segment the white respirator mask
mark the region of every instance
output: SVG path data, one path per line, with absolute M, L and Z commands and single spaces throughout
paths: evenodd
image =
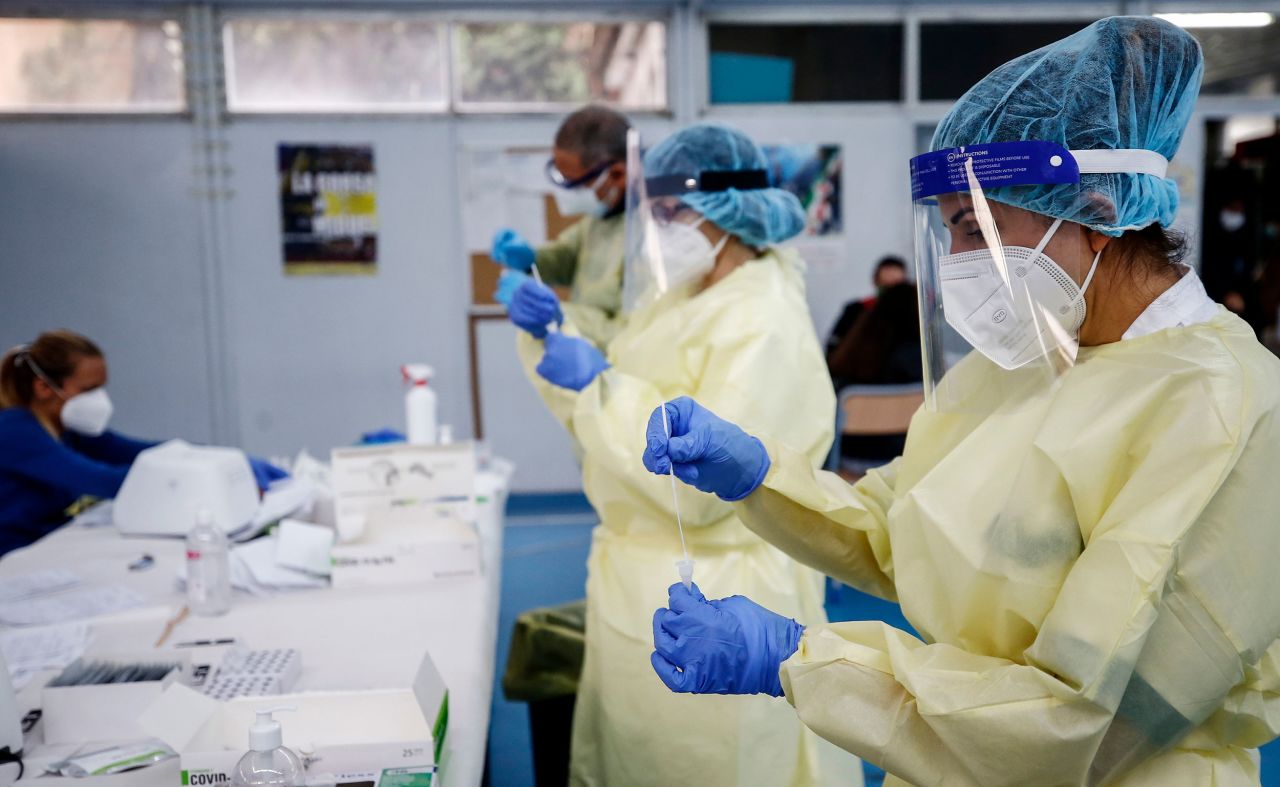
M 24 352 L 19 360 L 30 367 L 34 374 L 47 384 L 64 402 L 60 417 L 63 428 L 88 436 L 99 436 L 105 431 L 113 411 L 113 406 L 106 390 L 101 387 L 68 397 L 59 386 L 55 384 L 31 356 L 29 352 Z
M 60 418 L 64 428 L 88 436 L 98 436 L 104 433 L 113 412 L 113 405 L 105 388 L 97 388 L 90 391 L 78 394 L 66 399 L 62 409 Z
M 707 275 L 714 269 L 717 257 L 730 238 L 727 232 L 714 246 L 698 228 L 707 219 L 701 216 L 696 222 L 689 224 L 674 222 L 657 227 L 658 245 L 669 288 L 674 288 Z
M 604 170 L 590 185 L 583 185 L 572 188 L 556 188 L 553 193 L 558 212 L 563 216 L 574 216 L 587 215 L 599 218 L 609 211 L 610 205 L 598 197 L 596 190 L 608 175 L 608 170 Z
M 1004 369 L 1012 370 L 1057 351 L 1068 352 L 1074 360 L 1079 330 L 1084 321 L 1086 309 L 1084 295 L 1096 270 L 1101 254 L 1097 252 L 1083 283 L 1079 285 L 1052 259 L 1042 251 L 1064 221 L 1057 218 L 1035 249 L 1018 246 L 1002 246 L 1003 261 L 989 248 L 939 257 L 939 274 L 945 320 L 971 345 Z

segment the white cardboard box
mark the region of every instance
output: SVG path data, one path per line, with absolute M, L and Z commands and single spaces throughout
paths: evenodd
M 172 685 L 182 685 L 188 678 L 190 667 L 186 659 L 169 651 L 153 651 L 139 654 L 95 654 L 82 657 L 66 669 L 71 669 L 83 662 L 109 661 L 119 663 L 146 663 L 173 662 L 180 666 L 162 680 L 141 682 L 42 688 L 43 723 L 43 737 L 46 744 L 82 743 L 148 737 L 137 724 L 138 716 Z
M 472 523 L 476 517 L 475 488 L 476 462 L 474 443 L 458 443 L 435 446 L 392 444 L 333 449 L 331 479 L 335 496 L 335 520 L 341 540 L 358 539 L 372 514 L 396 508 L 419 507 L 433 511 L 437 515 Z
M 141 716 L 139 724 L 147 734 L 156 736 L 180 753 L 180 787 L 226 784 L 248 745 L 248 733 L 257 708 L 293 705 L 297 711 L 274 714 L 282 726 L 284 743 L 303 759 L 310 780 L 339 785 L 357 781 L 374 783 L 374 787 L 430 787 L 444 782 L 447 759 L 448 692 L 429 655 L 424 655 L 412 686 L 389 686 L 360 691 L 310 691 L 270 697 L 254 697 L 218 702 L 184 686 L 169 687 Z
M 331 580 L 334 588 L 342 588 L 419 583 L 452 578 L 480 576 L 482 572 L 479 538 L 474 526 L 451 519 L 441 519 L 419 509 L 396 509 L 372 514 L 369 525 L 359 542 L 335 545 L 331 552 L 333 562 Z

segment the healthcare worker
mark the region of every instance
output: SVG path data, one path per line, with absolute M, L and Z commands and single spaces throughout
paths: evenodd
M 690 393 L 760 430 L 785 435 L 807 461 L 824 457 L 833 436 L 834 396 L 804 297 L 802 262 L 795 252 L 773 245 L 800 232 L 805 218 L 796 197 L 769 185 L 762 151 L 739 130 L 702 124 L 676 133 L 646 153 L 641 171 L 638 143 L 631 148 L 628 220 L 635 245 L 627 252 L 626 325 L 604 353 L 581 337 L 570 314 L 541 341 L 521 330 L 517 348 L 541 396 L 581 445 L 584 489 L 602 522 L 594 531 L 588 566 L 586 646 L 572 737 L 571 782 L 582 785 L 725 785 L 860 784 L 858 761 L 805 730 L 785 702 L 768 697 L 725 697 L 710 701 L 669 693 L 649 666 L 652 610 L 664 600 L 681 552 L 670 480 L 636 474 L 643 448 L 633 438 L 655 405 L 679 393 Z M 823 620 L 823 584 L 820 574 L 800 566 L 742 526 L 729 503 L 681 487 L 679 506 L 689 550 L 702 586 L 725 593 L 744 588 L 773 607 L 807 620 Z M 555 296 L 544 286 L 535 291 L 554 308 Z M 779 378 L 796 384 L 793 390 L 777 385 Z
M 1179 192 L 1165 171 L 1192 114 L 1203 70 L 1200 48 L 1188 33 L 1161 20 L 1108 18 L 995 70 L 963 96 L 938 126 L 930 152 L 912 161 L 918 270 L 925 318 L 926 405 L 914 416 L 903 456 L 851 486 L 820 470 L 782 434 L 734 423 L 716 404 L 680 399 L 666 406 L 674 437 L 667 441 L 658 412 L 648 423 L 646 464 L 728 500 L 751 529 L 799 559 L 864 590 L 899 602 L 921 639 L 877 621 L 816 625 L 738 595 L 716 602 L 676 585 L 655 619 L 654 669 L 675 692 L 785 694 L 809 728 L 894 774 L 889 783 L 922 785 L 1258 785 L 1258 747 L 1275 737 L 1280 721 L 1280 486 L 1274 478 L 1280 463 L 1280 362 L 1258 344 L 1248 324 L 1209 301 L 1194 273 L 1177 263 L 1180 242 L 1164 229 L 1173 221 Z M 770 387 L 796 390 L 778 374 Z
M 64 329 L 41 334 L 34 342 L 11 349 L 0 362 L 0 555 L 30 544 L 66 522 L 69 509 L 83 497 L 112 498 L 117 493 L 137 455 L 156 443 L 130 438 L 107 429 L 113 407 L 107 392 L 108 369 L 102 350 L 88 338 Z M 249 458 L 260 488 L 287 474 L 265 461 Z
M 513 320 L 529 330 L 541 331 L 544 324 L 528 322 L 534 306 L 528 302 L 532 291 L 534 264 L 543 283 L 570 287 L 570 298 L 563 308 L 570 313 L 581 334 L 603 349 L 617 332 L 621 300 L 625 230 L 626 142 L 629 122 L 623 115 L 607 107 L 591 105 L 572 113 L 563 122 L 555 137 L 552 157 L 547 163 L 546 170 L 560 215 L 581 217 L 555 240 L 535 250 L 524 238 L 510 228 L 499 231 L 492 242 L 491 258 L 507 267 L 494 297 L 509 308 Z

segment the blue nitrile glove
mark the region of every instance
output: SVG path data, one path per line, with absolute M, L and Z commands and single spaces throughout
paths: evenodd
M 494 236 L 491 247 L 490 256 L 494 261 L 511 269 L 527 273 L 533 267 L 535 260 L 535 252 L 531 245 L 518 233 L 510 229 L 502 229 Z
M 289 478 L 289 473 L 267 461 L 255 457 L 249 456 L 248 459 L 258 487 L 260 491 L 266 491 L 273 481 Z
M 599 374 L 610 366 L 602 353 L 592 344 L 584 339 L 556 332 L 546 335 L 544 356 L 535 369 L 538 374 L 552 384 L 576 391 L 581 391 Z
M 493 295 L 494 301 L 502 305 L 509 307 L 516 292 L 523 283 L 530 279 L 530 275 L 511 269 L 505 269 L 500 276 L 499 281 Z
M 741 595 L 708 601 L 695 584 L 688 590 L 680 582 L 669 587 L 669 608 L 657 609 L 653 621 L 655 651 L 651 656 L 651 664 L 664 684 L 674 692 L 705 694 L 766 694 L 777 697 L 784 695 L 779 676 L 780 665 L 798 649 L 805 626 L 768 610 Z
M 360 437 L 359 445 L 376 445 L 383 444 L 402 443 L 407 441 L 405 434 L 391 428 L 384 428 L 371 432 L 365 433 Z
M 669 441 L 665 430 L 661 409 L 655 408 L 649 419 L 646 431 L 647 445 L 643 455 L 644 467 L 658 475 L 668 475 L 673 465 L 676 478 L 702 491 L 713 493 L 725 501 L 741 500 L 755 490 L 764 480 L 772 463 L 762 442 L 732 423 L 722 419 L 689 397 L 680 397 L 665 404 L 671 436 Z
M 531 279 L 526 279 L 516 290 L 508 307 L 508 316 L 512 323 L 539 339 L 545 338 L 549 322 L 563 323 L 563 314 L 557 297 L 551 289 Z

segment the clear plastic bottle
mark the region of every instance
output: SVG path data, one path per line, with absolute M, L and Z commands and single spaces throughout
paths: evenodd
M 205 508 L 197 512 L 195 526 L 189 531 L 186 542 L 188 607 L 193 614 L 205 616 L 215 616 L 225 614 L 230 607 L 231 597 L 229 550 L 226 536 L 213 522 L 212 514 Z
M 295 709 L 289 706 L 283 706 L 256 710 L 257 718 L 249 732 L 250 749 L 238 762 L 231 775 L 231 784 L 235 787 L 245 787 L 260 785 L 271 785 L 275 787 L 304 787 L 306 781 L 302 762 L 296 753 L 282 745 L 282 725 L 271 716 L 273 712 Z

